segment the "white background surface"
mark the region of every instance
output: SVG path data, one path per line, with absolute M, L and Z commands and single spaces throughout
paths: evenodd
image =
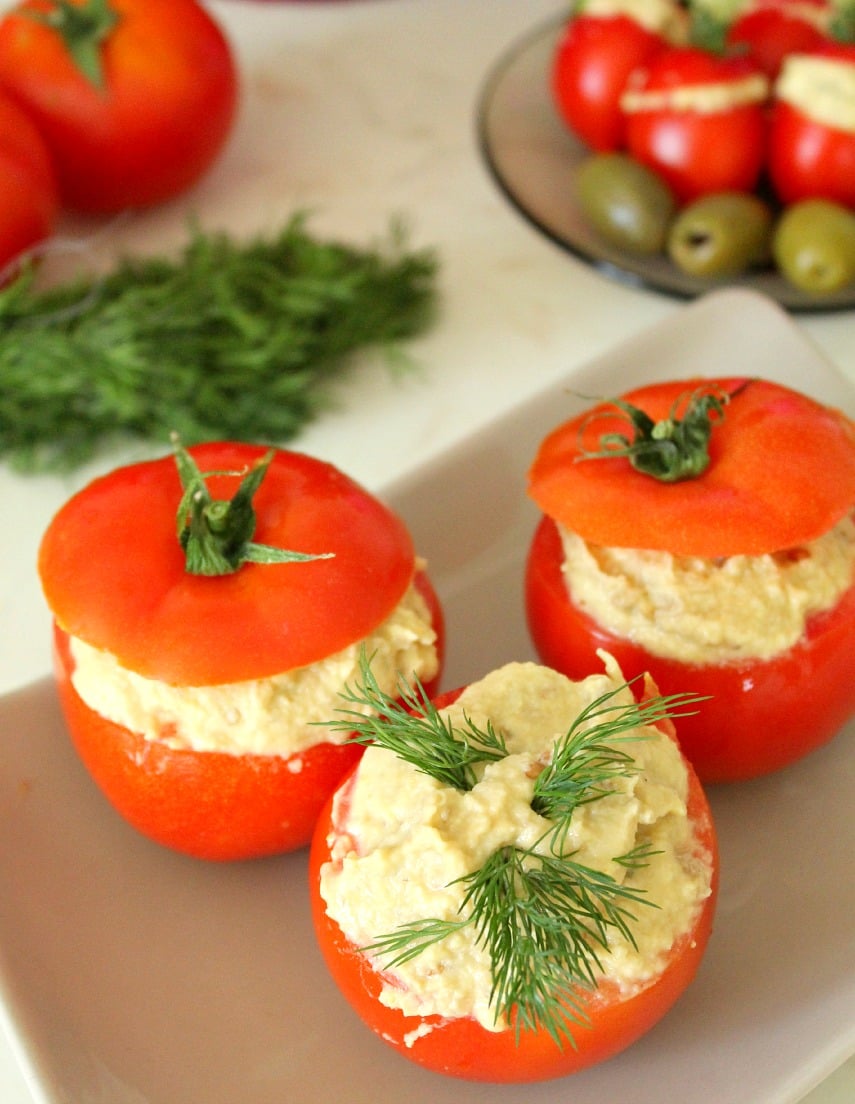
M 296 209 L 309 209 L 312 229 L 359 244 L 383 237 L 391 215 L 402 215 L 411 227 L 413 244 L 436 247 L 441 263 L 442 315 L 435 330 L 411 346 L 419 370 L 393 381 L 383 366 L 369 362 L 339 387 L 340 408 L 311 427 L 296 444 L 337 464 L 375 488 L 435 457 L 478 425 L 617 343 L 682 309 L 678 301 L 613 284 L 538 236 L 500 197 L 478 156 L 474 116 L 481 84 L 496 58 L 533 24 L 566 6 L 555 0 L 364 0 L 311 4 L 220 0 L 210 5 L 231 36 L 243 77 L 242 105 L 234 137 L 218 165 L 194 191 L 178 201 L 112 225 L 68 219 L 60 232 L 74 242 L 86 241 L 90 263 L 107 266 L 120 252 L 180 248 L 191 213 L 204 227 L 229 229 L 238 235 L 277 229 Z M 49 671 L 48 622 L 33 568 L 38 540 L 56 507 L 98 468 L 67 478 L 20 478 L 0 466 L 0 693 L 21 686 Z M 855 319 L 845 314 L 798 316 L 797 325 L 830 360 L 855 380 Z M 0 1099 L 5 1104 L 29 1104 L 32 1098 L 9 1048 L 0 1044 Z M 851 1063 L 808 1097 L 810 1104 L 838 1104 L 855 1098 L 855 1064 Z

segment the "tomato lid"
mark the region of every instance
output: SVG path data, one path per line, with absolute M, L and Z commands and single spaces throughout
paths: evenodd
M 38 566 L 47 603 L 64 631 L 113 654 L 122 665 L 146 677 L 180 685 L 209 685 L 266 677 L 318 661 L 365 637 L 391 613 L 412 580 L 416 562 L 411 537 L 396 514 L 332 465 L 299 453 L 276 450 L 253 500 L 256 515 L 255 542 L 303 553 L 334 553 L 332 558 L 293 563 L 245 563 L 233 573 L 214 577 L 188 574 L 175 526 L 183 491 L 173 456 L 120 468 L 86 486 L 59 510 L 42 539 Z M 247 469 L 269 450 L 237 443 L 211 443 L 187 450 L 203 473 L 220 472 L 205 479 L 212 497 L 231 499 Z
M 855 507 L 855 424 L 846 416 L 786 387 L 761 379 L 694 379 L 646 386 L 621 397 L 657 421 L 668 418 L 675 403 L 697 389 L 718 389 L 730 396 L 709 437 L 709 464 L 699 476 L 666 483 L 635 469 L 624 455 L 581 460 L 583 451 L 598 451 L 603 433 L 626 434 L 627 423 L 613 403 L 604 402 L 558 427 L 543 441 L 529 473 L 529 494 L 545 514 L 591 543 L 604 546 L 658 550 L 710 558 L 740 554 L 758 555 L 795 547 L 820 537 Z

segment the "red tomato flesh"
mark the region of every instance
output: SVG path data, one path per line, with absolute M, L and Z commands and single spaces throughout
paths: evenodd
M 731 782 L 767 774 L 791 764 L 831 739 L 855 712 L 855 583 L 832 610 L 816 615 L 808 623 L 805 635 L 794 647 L 772 659 L 697 666 L 651 654 L 628 639 L 606 630 L 583 612 L 571 600 L 562 576 L 563 550 L 555 522 L 547 517 L 540 521 L 529 552 L 525 581 L 525 603 L 530 634 L 541 661 L 577 680 L 599 667 L 598 648 L 613 654 L 628 679 L 648 671 L 663 694 L 691 692 L 710 696 L 693 716 L 681 718 L 678 733 L 681 748 L 704 783 Z
M 695 977 L 711 933 L 718 886 L 718 850 L 709 805 L 696 776 L 689 766 L 688 814 L 695 826 L 700 846 L 713 857 L 712 893 L 703 904 L 691 929 L 674 943 L 662 972 L 645 987 L 626 995 L 612 984 L 602 984 L 588 1000 L 589 1027 L 572 1029 L 577 1046 L 560 1049 L 546 1032 L 521 1031 L 518 1043 L 514 1028 L 491 1033 L 472 1018 L 450 1019 L 406 1015 L 379 1002 L 383 977 L 327 914 L 320 890 L 320 868 L 331 856 L 331 841 L 336 832 L 331 799 L 319 817 L 309 856 L 309 882 L 314 926 L 322 954 L 342 994 L 365 1024 L 386 1044 L 411 1061 L 433 1071 L 468 1080 L 502 1083 L 542 1081 L 572 1074 L 616 1055 L 639 1039 L 663 1017 Z M 436 704 L 441 707 L 452 702 L 460 690 L 441 696 Z M 341 786 L 352 785 L 353 774 Z
M 529 493 L 542 511 L 591 543 L 607 546 L 664 550 L 676 555 L 694 555 L 709 558 L 739 554 L 763 554 L 799 546 L 827 532 L 849 513 L 855 500 L 855 425 L 843 414 L 771 381 L 754 379 L 730 400 L 710 439 L 710 466 L 698 478 L 667 484 L 634 470 L 625 457 L 577 461 L 582 449 L 597 450 L 602 433 L 627 432 L 627 424 L 612 415 L 608 402 L 593 409 L 606 415 L 587 422 L 590 412 L 577 416 L 550 433 L 539 449 L 529 475 Z M 732 394 L 746 381 L 741 379 L 693 380 L 648 385 L 623 397 L 658 421 L 667 417 L 675 401 L 699 387 L 715 385 Z

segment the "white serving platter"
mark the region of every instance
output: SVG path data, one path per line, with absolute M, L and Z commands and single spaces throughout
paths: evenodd
M 38 1104 L 327 1104 L 338 1099 L 353 1104 L 536 1104 L 624 1102 L 628 1104 L 793 1104 L 855 1051 L 855 893 L 850 860 L 855 847 L 853 723 L 813 756 L 770 778 L 714 790 L 711 795 L 721 841 L 723 882 L 716 928 L 698 978 L 676 1007 L 648 1036 L 615 1060 L 566 1081 L 504 1087 L 456 1082 L 421 1070 L 389 1050 L 355 1019 L 325 972 L 309 926 L 305 854 L 232 865 L 210 865 L 172 854 L 141 838 L 109 809 L 78 763 L 66 739 L 50 680 L 39 681 L 0 700 L 0 983 L 2 1018 Z M 758 374 L 792 385 L 853 412 L 855 395 L 777 305 L 753 292 L 731 289 L 697 300 L 656 327 L 548 388 L 414 475 L 385 489 L 387 498 L 406 516 L 445 604 L 450 638 L 446 685 L 460 684 L 506 660 L 532 657 L 522 615 L 521 571 L 536 513 L 524 498 L 525 472 L 541 436 L 580 405 L 576 394 L 611 394 L 644 381 L 691 375 Z

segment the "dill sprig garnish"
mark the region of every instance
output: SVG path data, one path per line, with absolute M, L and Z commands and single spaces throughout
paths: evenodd
M 506 1016 L 513 1020 L 516 1031 L 546 1029 L 558 1045 L 575 1044 L 572 1028 L 588 1024 L 583 995 L 596 987 L 601 950 L 607 948 L 610 929 L 618 930 L 634 945 L 632 925 L 636 918 L 629 906 L 656 907 L 641 890 L 618 882 L 614 877 L 574 861 L 569 857 L 506 845 L 493 853 L 480 868 L 457 881 L 466 886 L 458 920 L 427 919 L 401 927 L 362 948 L 384 960 L 385 968 L 394 969 L 465 926 L 474 925 L 477 942 L 485 947 L 490 959 L 493 978 L 491 1000 L 497 1019 Z M 616 861 L 637 867 L 653 853 L 637 848 L 631 855 L 619 857 Z
M 163 443 L 175 432 L 187 446 L 203 440 L 227 439 L 278 444 L 292 439 L 326 402 L 323 385 L 350 362 L 355 351 L 375 346 L 395 355 L 400 341 L 420 333 L 434 317 L 436 260 L 429 251 L 406 251 L 402 231 L 394 226 L 388 246 L 361 249 L 318 239 L 307 231 L 304 217 L 296 216 L 275 236 L 239 242 L 225 234 L 192 230 L 189 243 L 179 257 L 126 258 L 104 276 L 84 277 L 56 287 L 37 290 L 33 265 L 0 290 L 0 455 L 20 471 L 68 470 L 91 458 L 100 446 L 132 438 Z
M 641 730 L 664 720 L 687 715 L 686 708 L 705 700 L 701 696 L 685 693 L 651 697 L 645 701 L 620 702 L 615 700 L 637 679 L 599 695 L 579 713 L 564 736 L 556 742 L 550 761 L 536 779 L 532 808 L 546 818 L 568 824 L 576 807 L 606 795 L 609 781 L 634 771 L 634 760 L 631 754 L 619 746 L 622 741 L 646 738 Z
M 506 1017 L 517 1031 L 545 1029 L 559 1047 L 576 1045 L 573 1028 L 588 1024 L 585 995 L 597 987 L 602 955 L 615 931 L 635 947 L 634 927 L 637 906 L 658 907 L 643 890 L 578 861 L 565 850 L 574 810 L 613 792 L 615 780 L 636 773 L 635 759 L 619 744 L 648 737 L 644 729 L 671 717 L 689 715 L 689 707 L 705 699 L 695 694 L 656 695 L 640 702 L 621 700 L 631 682 L 606 691 L 578 713 L 535 780 L 532 808 L 546 820 L 543 835 L 529 848 L 507 844 L 494 851 L 479 868 L 450 883 L 465 886 L 456 919 L 425 917 L 376 937 L 361 950 L 376 957 L 385 969 L 395 969 L 461 929 L 473 926 L 475 942 L 487 951 L 492 971 L 491 1001 L 497 1022 Z M 354 740 L 390 750 L 423 772 L 462 791 L 472 787 L 475 763 L 501 759 L 508 753 L 504 738 L 489 725 L 479 729 L 467 716 L 456 726 L 432 705 L 420 684 L 399 683 L 400 701 L 380 691 L 363 652 L 360 664 L 361 686 L 345 692 L 346 701 L 370 710 L 369 717 L 350 709 L 336 727 L 356 729 Z M 631 873 L 645 866 L 659 853 L 643 840 L 611 862 Z
M 337 709 L 342 719 L 326 723 L 325 727 L 349 732 L 351 742 L 386 748 L 421 772 L 430 775 L 442 783 L 462 791 L 470 790 L 476 782 L 474 767 L 477 763 L 504 758 L 508 754 L 503 737 L 489 724 L 482 730 L 467 717 L 457 727 L 434 706 L 417 676 L 411 684 L 402 677 L 398 679 L 396 696 L 385 693 L 379 686 L 371 668 L 370 661 L 363 650 L 360 655 L 360 676 L 355 688 L 348 686 L 340 693 L 343 700 L 363 709 Z

